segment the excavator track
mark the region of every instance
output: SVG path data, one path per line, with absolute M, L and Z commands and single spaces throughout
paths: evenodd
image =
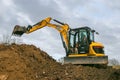
M 70 64 L 68 63 L 75 64 L 108 64 L 108 56 L 82 56 L 78 57 L 64 57 L 64 64 Z

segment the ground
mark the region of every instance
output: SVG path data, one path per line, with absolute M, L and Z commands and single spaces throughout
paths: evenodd
M 107 67 L 106 69 L 87 66 L 78 65 L 66 64 L 63 65 L 63 64 L 57 62 L 50 56 L 45 52 L 38 48 L 33 45 L 28 45 L 24 44 L 18 45 L 14 44 L 8 45 L 1 44 L 0 47 L 0 80 L 120 80 L 120 69 L 114 69 L 111 67 Z

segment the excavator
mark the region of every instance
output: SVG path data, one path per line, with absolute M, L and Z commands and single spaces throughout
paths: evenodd
M 99 42 L 95 42 L 94 38 L 94 34 L 97 33 L 97 32 L 89 27 L 85 26 L 78 28 L 73 28 L 75 29 L 70 28 L 68 24 L 61 22 L 55 19 L 50 18 L 52 17 L 48 17 L 44 19 L 37 23 L 33 25 L 28 25 L 27 27 L 23 26 L 16 25 L 13 30 L 12 35 L 22 36 L 24 34 L 29 34 L 37 30 L 41 29 L 45 27 L 48 27 L 56 29 L 60 34 L 63 45 L 64 49 L 65 47 L 66 55 L 63 60 L 64 60 L 63 64 L 70 64 L 68 63 L 75 64 L 79 64 L 77 65 L 82 64 L 80 65 L 89 64 L 87 65 L 91 64 L 106 65 L 108 64 L 108 57 L 109 56 L 105 55 L 104 50 L 104 46 L 103 44 Z M 55 22 L 54 25 L 52 22 L 51 24 L 51 20 Z

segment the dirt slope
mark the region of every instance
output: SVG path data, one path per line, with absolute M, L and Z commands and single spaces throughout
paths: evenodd
M 93 67 L 84 66 L 78 65 L 66 64 L 68 65 L 61 65 L 61 64 L 57 62 L 53 59 L 48 54 L 32 45 L 25 45 L 27 44 L 18 45 L 14 44 L 10 45 L 2 45 L 1 43 L 0 48 L 0 80 L 120 80 L 120 70 L 115 70 L 111 68 L 108 67 L 107 69 L 100 69 Z

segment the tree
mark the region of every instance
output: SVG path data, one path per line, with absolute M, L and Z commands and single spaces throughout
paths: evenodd
M 114 58 L 112 59 L 110 59 L 109 62 L 110 65 L 119 65 L 120 64 L 118 60 Z

